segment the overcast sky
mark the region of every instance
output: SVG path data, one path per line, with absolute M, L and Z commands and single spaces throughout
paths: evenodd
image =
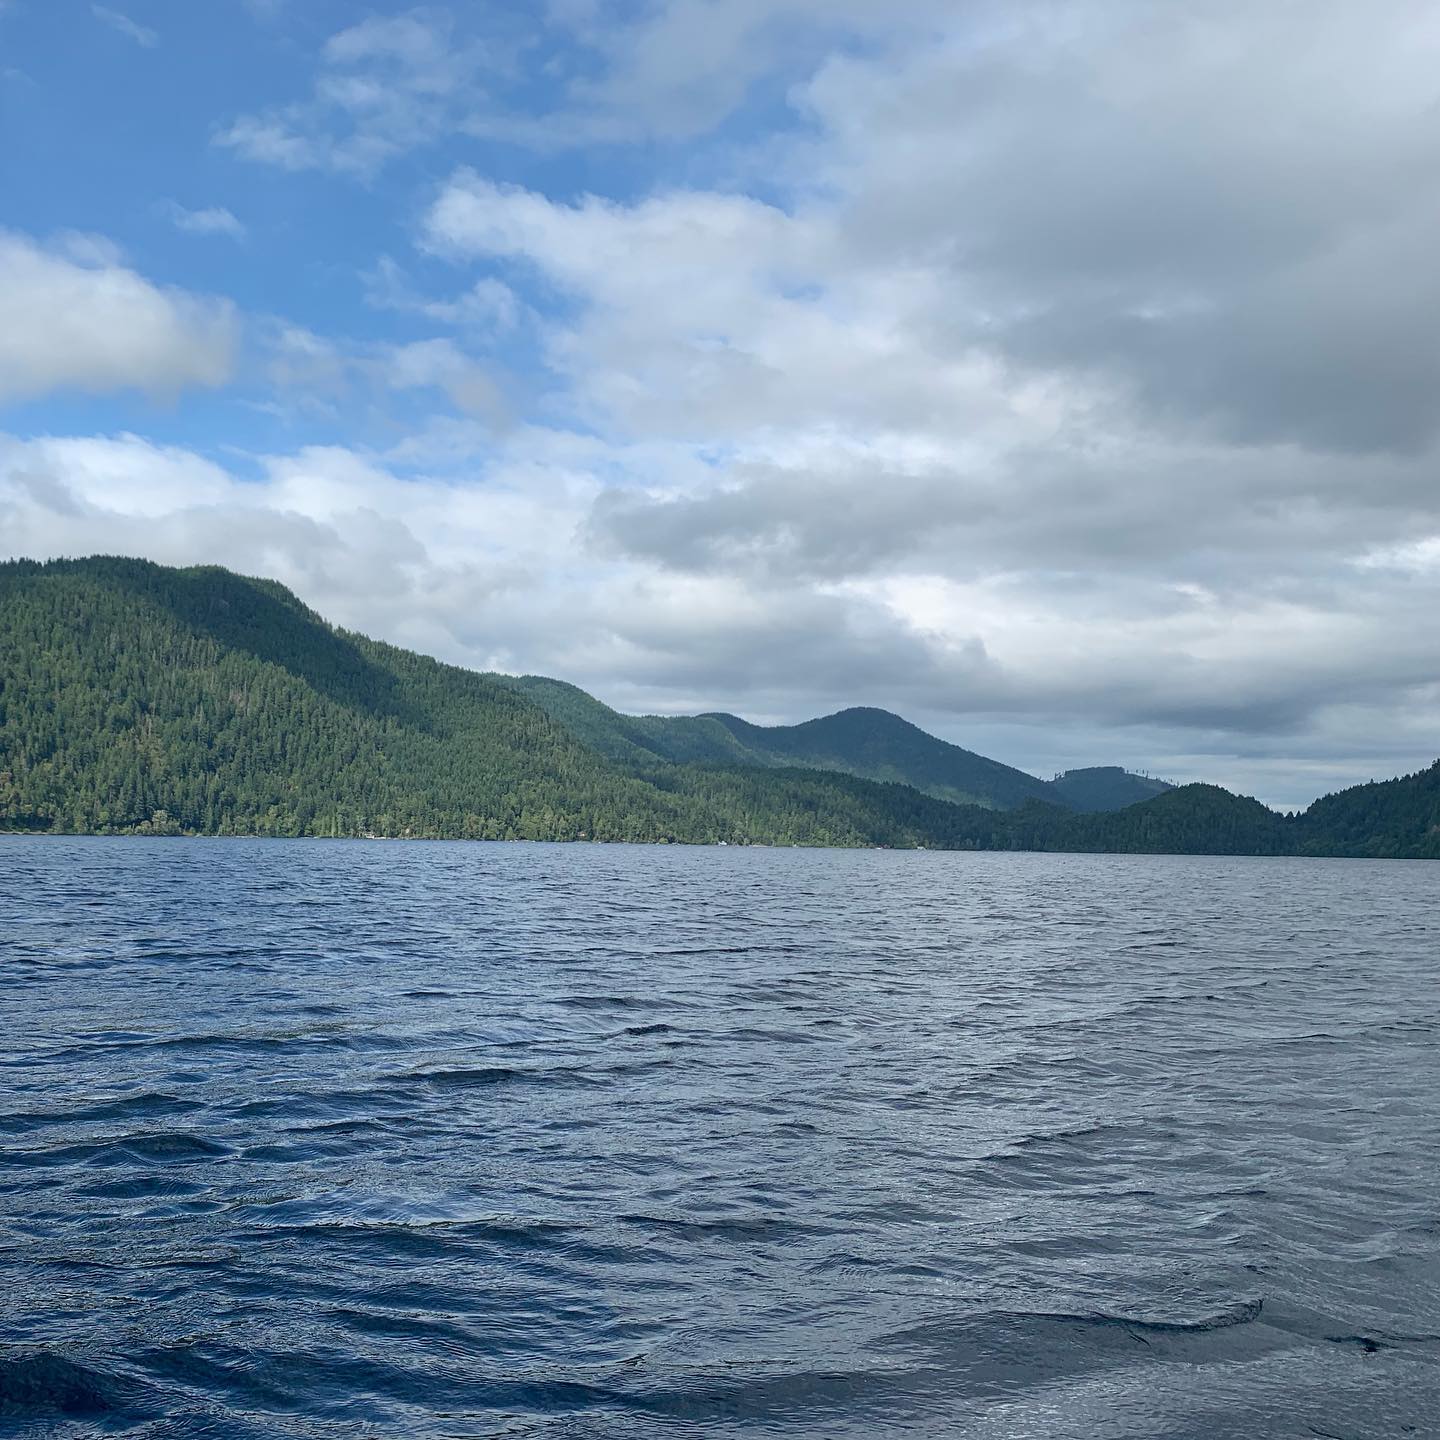
M 471 666 L 560 675 L 629 710 L 729 709 L 759 720 L 793 720 L 863 702 L 895 709 L 947 738 L 1039 773 L 1099 762 L 1224 783 L 1280 805 L 1430 763 L 1440 746 L 1440 8 L 1420 0 L 1068 0 L 534 0 L 412 8 L 321 0 L 0 0 L 0 554 L 120 553 L 275 576 L 333 621 Z

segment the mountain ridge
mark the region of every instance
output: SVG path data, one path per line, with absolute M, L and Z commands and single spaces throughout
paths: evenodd
M 1116 809 L 1173 787 L 1111 766 L 1066 774 L 1114 777 L 1091 784 L 1086 803 L 1074 803 L 1060 780 L 1049 782 L 936 737 L 892 712 L 870 706 L 856 706 L 790 725 L 759 725 L 727 712 L 707 712 L 693 716 L 629 715 L 616 710 L 572 684 L 547 677 L 526 675 L 499 678 L 533 699 L 580 738 L 615 759 L 641 764 L 656 757 L 671 763 L 708 763 L 776 767 L 790 765 L 909 785 L 934 798 L 988 808 L 1013 809 L 1032 799 L 1076 809 Z
M 1213 786 L 1182 785 L 1118 810 L 1088 813 L 1051 804 L 1044 782 L 936 739 L 890 713 L 860 706 L 793 727 L 756 727 L 733 716 L 625 717 L 565 682 L 480 674 L 334 627 L 281 585 L 211 566 L 174 568 L 118 556 L 0 563 L 0 829 L 62 833 L 339 835 L 895 846 L 1440 858 L 1440 762 L 1412 775 L 1335 793 L 1293 818 Z M 974 766 L 1005 784 L 1016 775 L 1042 789 L 1008 810 L 941 799 L 910 785 L 835 769 L 837 736 L 850 728 L 864 741 L 898 736 L 926 757 Z M 550 709 L 523 692 L 545 690 Z

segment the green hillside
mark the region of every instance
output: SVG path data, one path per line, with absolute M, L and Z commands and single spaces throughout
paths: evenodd
M 1177 787 L 1165 781 L 1135 774 L 1117 766 L 1071 769 L 1050 782 L 1048 787 L 1053 798 L 1073 809 L 1084 812 L 1114 811 L 1156 797 Z
M 1055 800 L 1047 784 L 1023 772 L 938 739 L 892 713 L 876 708 L 859 707 L 795 725 L 760 727 L 729 714 L 701 717 L 718 723 L 745 749 L 771 763 L 837 771 L 909 785 L 952 803 L 1012 808 L 1031 800 Z
M 1011 838 L 1022 848 L 1137 853 L 1281 855 L 1295 852 L 1295 822 L 1252 799 L 1237 796 L 1217 786 L 1195 784 L 1171 789 L 1145 802 L 1118 811 L 1080 814 L 1043 807 L 1029 807 L 1009 817 Z
M 936 839 L 936 814 L 893 786 L 838 788 L 817 776 L 795 774 L 760 791 L 739 772 L 670 767 L 662 786 L 637 777 L 596 752 L 503 682 L 332 628 L 282 587 L 209 567 L 175 570 L 133 560 L 0 564 L 0 828 L 74 832 L 438 836 L 502 838 L 717 841 L 823 844 L 917 844 Z
M 1327 796 L 1315 802 L 1298 822 L 1301 851 L 1312 854 L 1341 854 L 1382 858 L 1440 858 L 1440 760 L 1425 770 L 1406 777 L 1361 785 Z
M 690 764 L 745 765 L 771 762 L 750 752 L 712 717 L 678 717 L 632 716 L 619 713 L 570 683 L 539 676 L 496 676 L 498 680 L 534 702 L 591 749 L 625 765 L 648 769 L 656 764 Z
M 972 848 L 1440 857 L 1440 763 L 1414 776 L 1340 792 L 1293 819 L 1212 786 L 1184 786 L 1113 812 L 1083 813 L 1047 802 L 1042 782 L 935 739 L 882 710 L 851 710 L 804 725 L 756 728 L 730 716 L 625 717 L 562 682 L 476 674 L 332 627 L 281 586 L 212 567 L 170 569 L 139 560 L 105 559 L 0 563 L 0 829 L 84 833 L 394 836 L 913 846 Z M 986 805 L 955 805 L 906 779 L 983 795 Z M 847 773 L 862 764 L 894 780 Z
M 543 713 L 492 680 L 335 630 L 281 587 L 211 568 L 171 570 L 135 561 L 102 559 L 37 566 L 23 562 L 0 566 L 0 815 L 8 824 L 77 831 L 178 830 L 204 833 L 554 835 L 581 829 L 624 835 L 611 818 L 623 812 L 643 834 L 676 822 L 671 802 L 596 764 L 595 757 Z
M 952 803 L 1010 809 L 1035 799 L 1069 806 L 1072 802 L 1053 784 L 936 738 L 887 710 L 856 708 L 791 726 L 759 726 L 725 713 L 676 717 L 632 716 L 617 712 L 573 685 L 540 676 L 511 677 L 505 681 L 533 700 L 584 743 L 624 765 L 645 768 L 656 762 L 767 767 L 794 766 L 907 785 Z M 1145 788 L 1132 792 L 1117 784 L 1115 802 L 1075 808 L 1116 808 L 1158 792 L 1164 785 L 1129 776 Z

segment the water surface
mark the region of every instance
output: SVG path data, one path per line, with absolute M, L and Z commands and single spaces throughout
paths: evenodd
M 1366 1437 L 1436 1433 L 1440 1391 L 1440 865 L 1329 861 L 509 845 L 4 838 L 0 853 L 0 1435 L 179 1437 L 891 1437 Z

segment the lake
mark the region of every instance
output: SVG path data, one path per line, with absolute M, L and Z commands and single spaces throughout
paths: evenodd
M 1434 1435 L 1440 1400 L 1440 865 L 1306 860 L 636 847 L 0 837 L 0 1435 L 339 1437 L 957 1436 L 976 1440 Z

